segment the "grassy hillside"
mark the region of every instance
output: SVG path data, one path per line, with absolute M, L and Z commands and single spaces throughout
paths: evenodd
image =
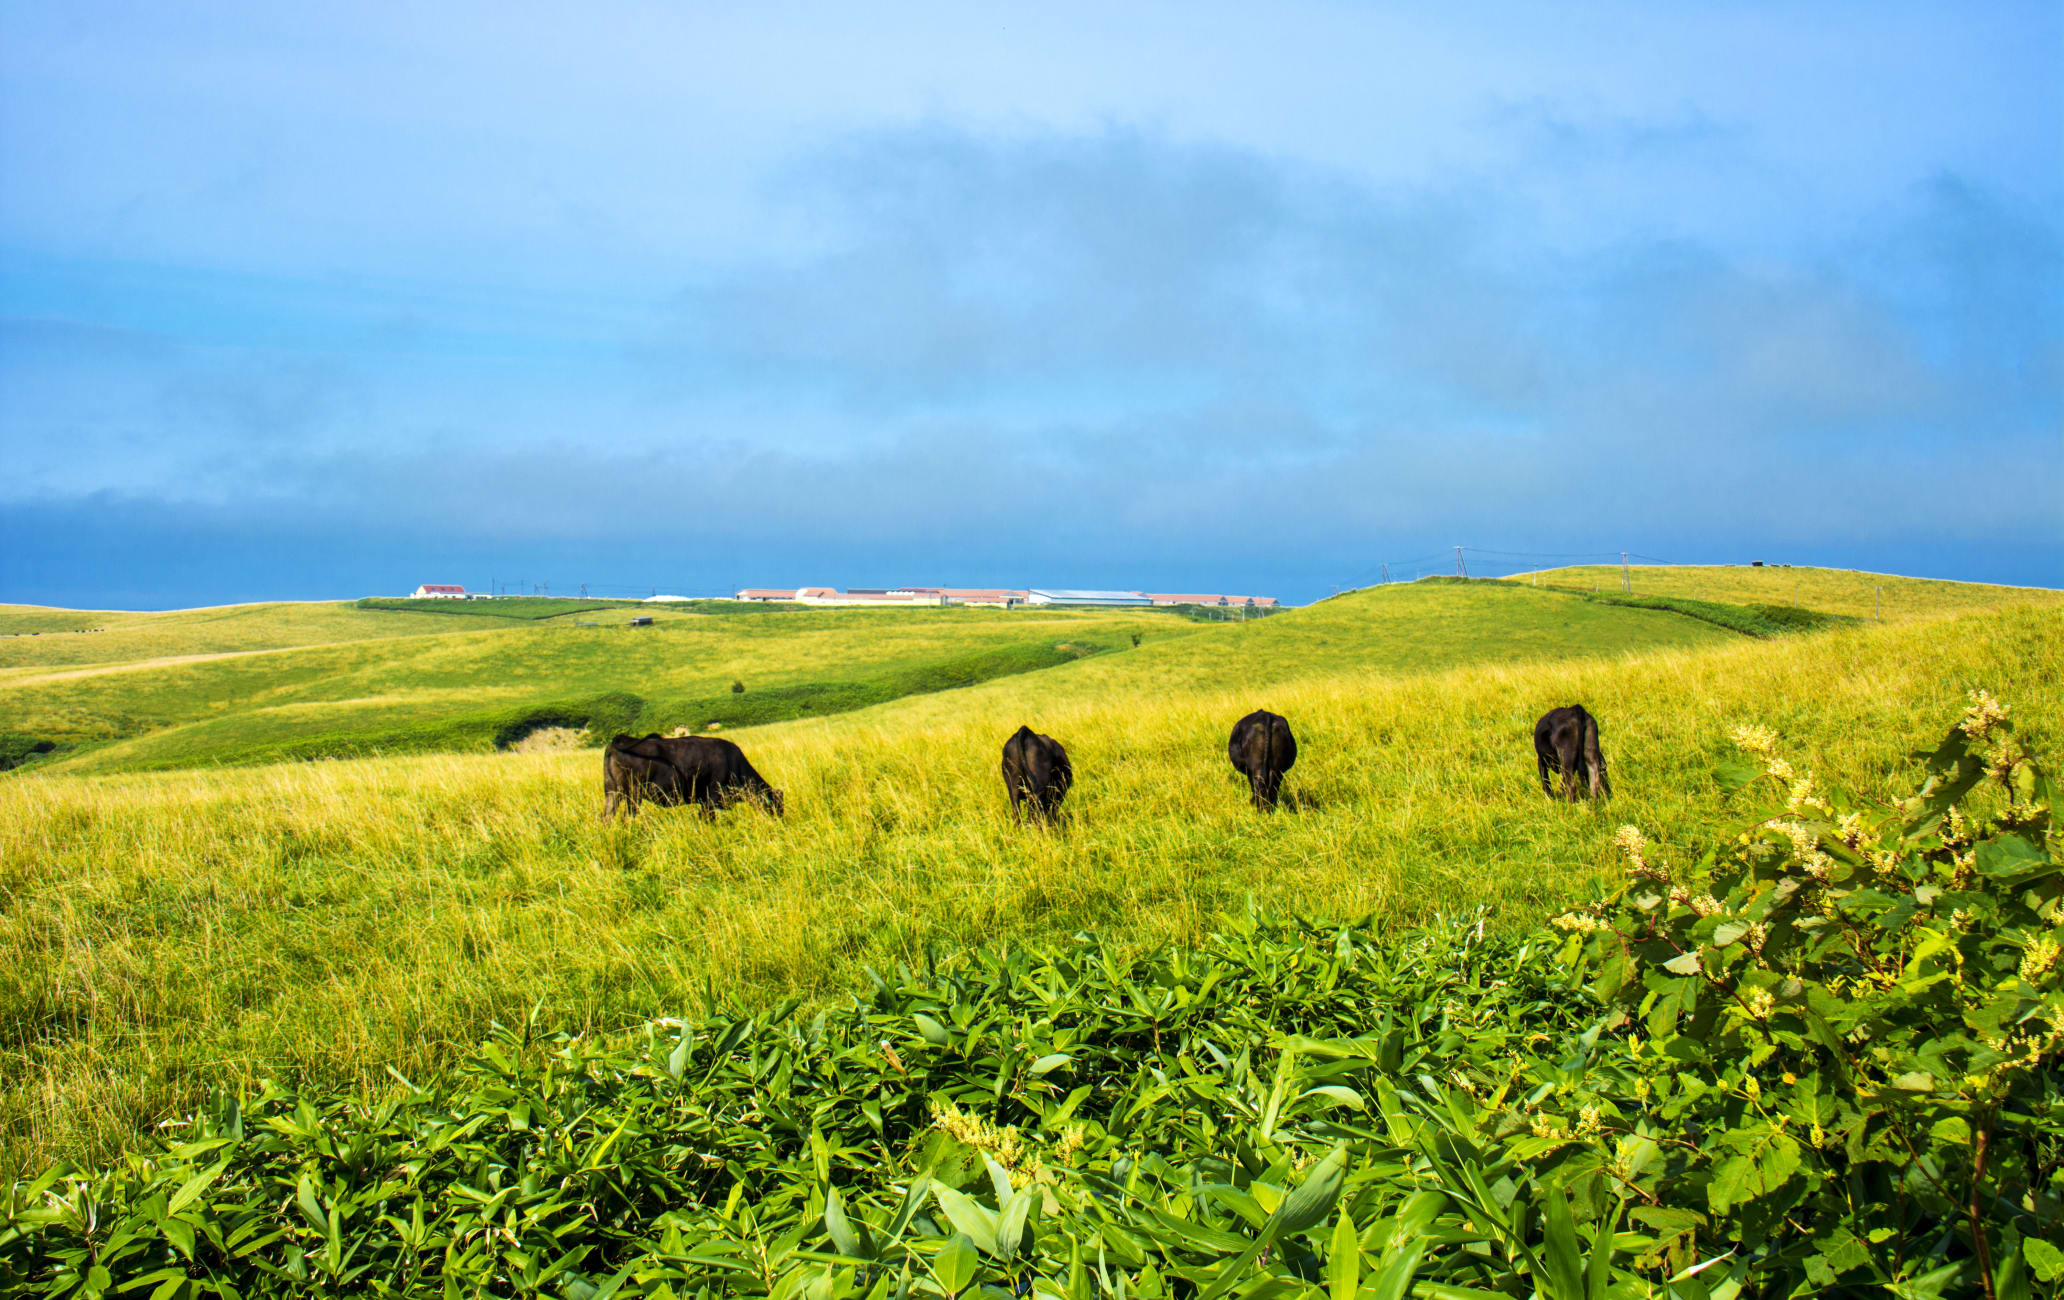
M 387 612 L 363 611 L 341 603 L 270 603 L 155 613 L 56 610 L 38 607 L 0 605 L 0 682 L 20 671 L 36 674 L 68 666 L 138 664 L 194 656 L 217 655 L 436 633 L 447 629 L 427 621 Z
M 1200 627 L 1136 616 L 831 611 L 725 622 L 685 615 L 648 633 L 543 626 L 424 637 L 393 658 L 319 660 L 289 681 L 287 655 L 214 697 L 273 711 L 361 708 L 383 690 L 428 711 L 449 675 L 514 692 L 636 660 L 675 690 L 762 690 L 771 663 L 802 684 L 865 666 L 936 662 L 941 645 L 973 646 L 1002 628 L 1047 646 L 1116 642 L 1110 652 L 957 690 L 757 728 L 739 737 L 789 800 L 785 821 L 740 809 L 713 826 L 668 812 L 602 826 L 595 755 L 470 754 L 86 778 L 34 768 L 0 785 L 0 1128 L 15 1168 L 61 1151 L 104 1151 L 221 1081 L 270 1077 L 378 1085 L 390 1065 L 413 1077 L 462 1055 L 494 1020 L 577 1030 L 613 1027 L 702 1004 L 713 987 L 762 1001 L 845 988 L 865 965 L 1007 937 L 1099 932 L 1121 951 L 1198 936 L 1249 905 L 1398 924 L 1487 903 L 1499 928 L 1524 926 L 1577 894 L 1611 858 L 1612 828 L 1629 820 L 1669 838 L 1725 830 L 1738 815 L 1708 776 L 1733 723 L 1770 724 L 1827 780 L 1874 788 L 1979 685 L 2002 695 L 2039 744 L 2064 725 L 2064 612 L 2053 605 L 1757 640 L 1668 612 L 1603 606 L 1513 584 L 1422 584 L 1369 591 L 1253 624 Z M 1544 800 L 1535 781 L 1528 729 L 1540 711 L 1575 699 L 1601 715 L 1618 799 L 1605 811 Z M 1064 827 L 1047 834 L 1012 830 L 995 764 L 1002 737 L 1026 720 L 1067 743 L 1080 776 Z M 1254 815 L 1222 749 L 1233 718 L 1263 704 L 1289 716 L 1302 742 L 1290 813 Z
M 61 646 L 43 661 L 0 671 L 0 731 L 60 741 L 79 750 L 46 762 L 77 771 L 129 770 L 388 753 L 489 749 L 537 727 L 594 725 L 600 731 L 743 725 L 834 712 L 1048 666 L 1198 630 L 1199 625 L 1156 611 L 796 610 L 775 617 L 677 607 L 591 610 L 592 619 L 509 620 L 370 611 L 338 606 L 272 606 L 213 617 L 135 616 L 104 634 L 73 634 L 91 647 Z M 53 640 L 17 637 L 12 646 L 42 647 Z M 629 619 L 647 613 L 654 626 L 632 629 Z
M 1782 605 L 1865 619 L 1881 616 L 1887 622 L 1993 609 L 2016 604 L 2038 604 L 2054 607 L 2064 603 L 2064 591 L 1910 578 L 1837 569 L 1739 565 L 1735 566 L 1632 566 L 1628 572 L 1635 596 L 1679 597 L 1741 605 Z M 1512 576 L 1507 582 L 1582 592 L 1620 593 L 1621 571 L 1617 566 L 1580 566 Z
M 1162 610 L 765 610 L 739 605 L 591 608 L 575 602 L 417 602 L 401 612 L 330 606 L 261 606 L 216 616 L 148 616 L 73 640 L 99 643 L 99 662 L 80 662 L 86 648 L 64 645 L 47 663 L 0 670 L 0 731 L 78 747 L 43 761 L 65 771 L 94 772 L 495 748 L 540 727 L 590 727 L 593 732 L 733 728 L 841 712 L 1095 657 L 1109 658 L 1101 670 L 1041 684 L 1093 690 L 1146 681 L 1163 690 L 1218 683 L 1258 687 L 1336 671 L 1421 672 L 1484 660 L 1512 662 L 1726 643 L 1732 632 L 1668 612 L 1619 608 L 1514 586 L 1429 580 L 1240 624 L 1199 624 Z M 470 614 L 501 604 L 552 606 L 510 619 Z M 649 629 L 628 626 L 639 615 L 655 619 Z
M 642 607 L 639 601 L 552 597 L 500 597 L 490 600 L 452 600 L 381 597 L 359 599 L 353 607 L 360 610 L 394 612 L 439 617 L 487 618 L 527 621 L 565 617 L 582 617 L 605 610 Z M 721 602 L 696 602 L 700 605 L 713 605 Z

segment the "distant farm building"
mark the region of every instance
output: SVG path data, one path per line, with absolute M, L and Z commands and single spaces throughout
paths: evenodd
M 825 607 L 940 606 L 962 605 L 1013 608 L 1025 605 L 1062 605 L 1108 607 L 1169 607 L 1181 605 L 1202 605 L 1222 608 L 1271 609 L 1277 606 L 1276 598 L 1209 593 L 1145 593 L 1134 591 L 1063 589 L 979 589 L 931 587 L 853 588 L 843 591 L 819 585 L 792 589 L 747 588 L 736 591 L 735 600 L 766 603 L 783 602 Z
M 466 589 L 460 585 L 436 584 L 422 584 L 411 593 L 412 598 L 452 599 L 464 600 L 469 598 Z
M 1010 607 L 1025 602 L 1028 593 L 1021 589 L 965 589 L 924 587 L 882 588 L 853 588 L 842 592 L 830 587 L 811 586 L 794 589 L 739 589 L 736 600 L 755 602 L 789 602 L 818 606 L 843 606 L 850 607 L 980 605 Z
M 690 603 L 693 598 L 678 595 L 666 594 L 656 594 L 641 599 L 640 603 Z
M 1027 601 L 1029 593 L 1023 589 L 950 589 L 934 589 L 951 603 L 958 604 L 1012 608 Z
M 866 589 L 851 589 L 842 593 L 827 587 L 811 587 L 798 590 L 796 597 L 799 603 L 823 606 L 939 606 L 947 603 L 943 597 L 935 594 L 919 595 L 908 590 Z
M 1173 593 L 1147 593 L 1147 598 L 1154 606 L 1161 607 L 1184 605 L 1197 605 L 1223 607 L 1273 608 L 1278 604 L 1276 598 L 1219 594 Z
M 1035 605 L 1075 605 L 1109 607 L 1146 607 L 1153 603 L 1147 596 L 1135 591 L 1116 591 L 1061 589 L 1031 589 L 1028 594 L 1028 603 Z

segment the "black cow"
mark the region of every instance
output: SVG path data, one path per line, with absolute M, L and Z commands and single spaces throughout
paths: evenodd
M 1293 766 L 1297 752 L 1296 744 L 1286 719 L 1267 710 L 1258 710 L 1238 720 L 1232 732 L 1227 751 L 1232 765 L 1249 780 L 1253 806 L 1258 809 L 1272 809 L 1276 805 L 1284 774 Z
M 695 802 L 706 820 L 713 820 L 718 809 L 748 798 L 763 804 L 777 816 L 785 812 L 783 795 L 760 776 L 734 742 L 716 737 L 663 737 L 655 733 L 641 739 L 619 734 L 611 740 L 604 753 L 605 818 L 625 803 L 634 814 L 642 798 L 665 807 Z
M 1057 814 L 1061 800 L 1072 784 L 1073 770 L 1065 750 L 1059 742 L 1022 726 L 1003 745 L 1001 770 L 1011 802 L 1014 821 L 1023 823 L 1025 804 L 1029 803 L 1032 817 L 1050 819 Z
M 1541 782 L 1545 795 L 1554 796 L 1550 773 L 1560 772 L 1564 778 L 1564 800 L 1574 802 L 1577 797 L 1577 784 L 1580 779 L 1587 780 L 1591 797 L 1610 796 L 1612 792 L 1600 744 L 1598 721 L 1579 704 L 1551 710 L 1538 721 L 1534 730 L 1534 740 Z

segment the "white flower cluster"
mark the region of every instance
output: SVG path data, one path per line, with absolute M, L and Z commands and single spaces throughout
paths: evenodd
M 1624 824 L 1615 832 L 1614 843 L 1624 854 L 1633 868 L 1638 871 L 1646 869 L 1648 865 L 1645 859 L 1646 840 L 1641 830 L 1634 825 Z
M 1747 994 L 1746 1003 L 1749 1013 L 1758 1020 L 1766 1019 L 1774 1008 L 1774 998 L 1766 988 L 1754 988 Z
M 1732 728 L 1731 737 L 1744 752 L 1762 760 L 1767 774 L 1788 782 L 1794 779 L 1793 769 L 1787 761 L 1775 753 L 1776 735 L 1770 728 L 1758 725 L 1744 724 Z
M 1772 820 L 1764 824 L 1766 828 L 1783 836 L 1789 841 L 1793 855 L 1807 874 L 1824 881 L 1830 879 L 1835 863 L 1819 847 L 1818 835 L 1800 823 Z
M 1553 918 L 1552 924 L 1560 928 L 1577 933 L 1590 933 L 1609 928 L 1604 920 L 1592 914 L 1584 912 L 1568 912 Z
M 1811 771 L 1792 783 L 1787 802 L 1787 811 L 1795 815 L 1813 812 L 1825 816 L 1832 816 L 1832 809 L 1816 792 Z
M 1970 704 L 1958 726 L 1972 742 L 1982 741 L 2007 719 L 2008 709 L 1986 690 L 1979 689 L 1969 692 Z
M 2059 942 L 2048 936 L 2038 936 L 2028 942 L 2019 966 L 2019 976 L 2025 982 L 2034 983 L 2057 962 L 2060 951 Z

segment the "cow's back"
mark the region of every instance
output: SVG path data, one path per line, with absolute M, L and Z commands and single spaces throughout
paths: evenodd
M 1271 772 L 1278 774 L 1286 772 L 1294 765 L 1297 751 L 1295 739 L 1285 718 L 1266 710 L 1256 710 L 1238 721 L 1229 740 L 1228 755 L 1233 765 L 1244 774 L 1255 775 Z
M 1013 790 L 1037 798 L 1058 798 L 1072 783 L 1072 769 L 1064 748 L 1051 737 L 1032 732 L 1029 727 L 1023 726 L 1004 743 L 1002 759 L 1003 774 Z

